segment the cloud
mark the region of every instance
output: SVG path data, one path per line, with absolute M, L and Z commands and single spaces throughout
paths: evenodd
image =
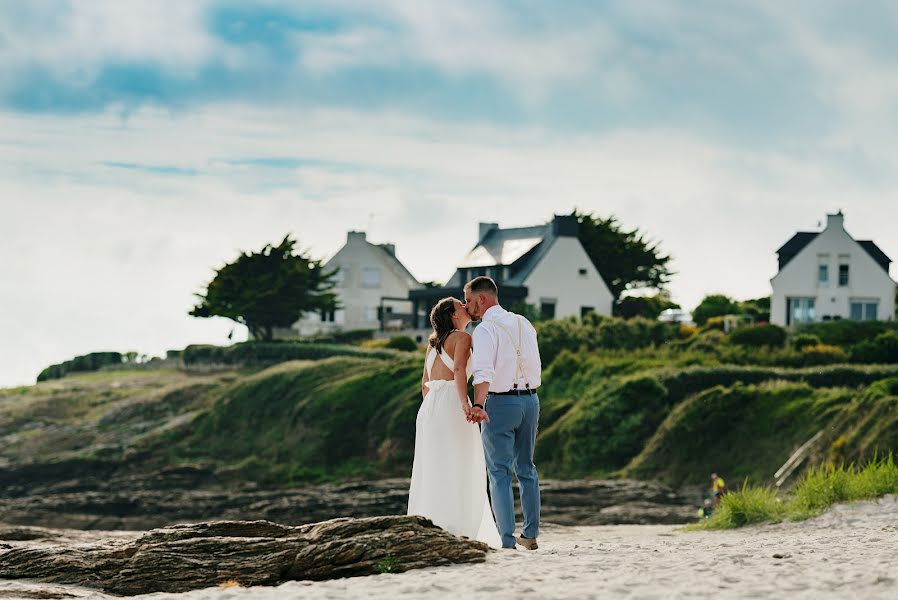
M 898 218 L 892 195 L 896 185 L 894 43 L 878 23 L 894 16 L 894 8 L 879 2 L 848 13 L 837 4 L 761 4 L 588 2 L 553 4 L 354 2 L 329 3 L 221 2 L 212 3 L 50 2 L 0 4 L 0 252 L 13 259 L 0 262 L 1 385 L 29 380 L 49 363 L 101 348 L 158 352 L 193 342 L 224 342 L 231 323 L 188 318 L 193 296 L 222 263 L 292 232 L 317 258 L 336 253 L 350 229 L 366 230 L 371 241 L 396 243 L 399 257 L 419 279 L 444 281 L 475 239 L 477 221 L 498 221 L 503 226 L 531 225 L 575 208 L 618 217 L 624 225 L 644 231 L 674 257 L 673 296 L 688 308 L 711 290 L 746 298 L 763 295 L 776 268 L 774 251 L 797 230 L 812 228 L 827 211 L 843 208 L 849 232 L 875 240 L 889 255 L 898 258 L 887 224 Z

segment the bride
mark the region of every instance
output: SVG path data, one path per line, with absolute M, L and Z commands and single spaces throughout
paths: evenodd
M 470 407 L 467 391 L 467 382 L 470 375 L 471 336 L 463 331 L 472 320 L 461 302 L 453 298 L 444 298 L 437 303 L 430 315 L 433 332 L 429 339 L 422 381 L 423 401 L 417 414 L 415 448 L 409 496 L 408 514 L 427 517 L 440 527 L 456 535 L 479 540 L 497 548 L 502 546 L 487 496 L 487 480 L 482 442 L 478 426 L 466 420 Z

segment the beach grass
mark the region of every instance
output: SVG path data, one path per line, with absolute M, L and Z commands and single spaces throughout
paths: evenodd
M 800 521 L 816 516 L 834 504 L 873 499 L 889 494 L 898 494 L 898 468 L 891 453 L 883 458 L 874 458 L 860 468 L 852 464 L 838 466 L 829 464 L 809 469 L 789 495 L 780 495 L 777 491 L 769 487 L 752 486 L 747 483 L 739 490 L 728 493 L 710 518 L 688 527 L 692 530 L 707 529 L 728 529 L 762 523 L 777 523 L 785 520 Z

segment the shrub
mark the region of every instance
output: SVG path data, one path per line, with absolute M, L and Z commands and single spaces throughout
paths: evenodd
M 96 352 L 78 356 L 70 360 L 47 367 L 38 375 L 37 380 L 39 382 L 47 380 L 61 378 L 70 373 L 79 372 L 90 372 L 100 370 L 103 366 L 110 365 L 120 365 L 123 361 L 123 357 L 121 353 L 117 352 Z
M 807 366 L 822 365 L 847 362 L 848 356 L 844 350 L 837 346 L 819 343 L 819 344 L 806 346 L 801 349 L 801 355 L 802 363 Z
M 203 365 L 224 365 L 263 366 L 291 360 L 317 360 L 337 356 L 352 356 L 385 359 L 396 358 L 395 352 L 388 350 L 369 350 L 347 345 L 336 345 L 302 342 L 253 342 L 240 343 L 227 347 L 202 345 L 193 345 L 186 347 L 182 355 L 185 366 Z
M 697 307 L 692 311 L 693 319 L 697 325 L 702 326 L 711 318 L 740 312 L 739 304 L 727 296 L 720 294 L 713 294 L 705 297 Z
M 363 341 L 373 339 L 375 330 L 371 329 L 354 329 L 356 330 L 339 331 L 331 333 L 315 335 L 307 340 L 318 343 L 341 344 L 357 344 Z
M 385 347 L 390 349 L 408 352 L 413 352 L 418 350 L 418 346 L 412 338 L 407 336 L 395 336 L 388 341 Z
M 817 345 L 821 343 L 821 341 L 819 337 L 815 335 L 806 333 L 802 333 L 795 336 L 792 342 L 793 347 L 798 351 L 802 351 L 805 347 Z
M 786 330 L 779 326 L 771 324 L 763 325 L 749 326 L 735 329 L 729 336 L 729 340 L 734 344 L 742 346 L 753 347 L 780 347 L 784 345 L 787 335 Z
M 895 331 L 898 326 L 894 322 L 838 320 L 802 325 L 799 332 L 815 335 L 820 339 L 822 343 L 847 347 L 872 339 L 886 331 Z
M 727 336 L 721 331 L 714 329 L 704 331 L 689 339 L 689 349 L 699 352 L 715 353 Z
M 539 337 L 541 357 L 544 365 L 549 365 L 562 350 L 576 351 L 580 349 L 591 350 L 602 349 L 632 350 L 659 345 L 676 338 L 679 325 L 664 323 L 639 317 L 628 320 L 617 318 L 603 318 L 589 313 L 580 321 L 574 318 L 547 321 L 535 324 Z
M 878 335 L 872 340 L 863 341 L 856 345 L 851 350 L 851 356 L 852 362 L 863 363 L 898 363 L 898 332 L 894 331 L 887 331 Z
M 688 339 L 692 337 L 698 333 L 698 328 L 684 323 L 679 325 L 677 332 L 678 337 L 682 339 Z

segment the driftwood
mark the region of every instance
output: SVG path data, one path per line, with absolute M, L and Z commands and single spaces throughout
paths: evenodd
M 153 530 L 131 540 L 111 539 L 87 544 L 31 546 L 0 544 L 0 578 L 13 579 L 27 578 L 54 583 L 65 583 L 97 588 L 113 594 L 128 595 L 155 592 L 182 592 L 233 581 L 245 586 L 275 585 L 292 580 L 319 580 L 387 572 L 399 572 L 430 566 L 483 561 L 488 550 L 486 544 L 454 536 L 421 517 L 388 516 L 359 519 L 343 518 L 297 527 L 289 527 L 266 521 L 223 521 L 174 526 Z

